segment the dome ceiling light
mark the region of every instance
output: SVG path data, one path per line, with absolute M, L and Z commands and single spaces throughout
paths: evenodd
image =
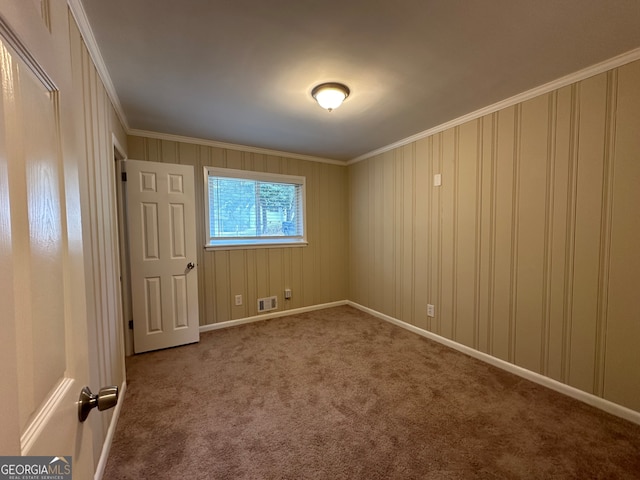
M 334 109 L 338 108 L 349 95 L 350 91 L 346 85 L 339 83 L 322 83 L 313 88 L 311 94 L 321 107 L 331 112 Z

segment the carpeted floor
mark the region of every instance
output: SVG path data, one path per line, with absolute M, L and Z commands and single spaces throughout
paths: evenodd
M 127 362 L 128 387 L 104 479 L 447 479 L 640 479 L 640 427 L 493 367 L 349 307 L 344 306 L 201 334 L 201 343 L 132 357 Z

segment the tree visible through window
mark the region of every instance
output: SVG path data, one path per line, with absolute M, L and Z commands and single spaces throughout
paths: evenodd
M 212 246 L 269 244 L 278 243 L 297 243 L 304 242 L 304 192 L 305 182 L 303 177 L 269 174 L 237 170 L 206 168 L 205 172 L 208 197 L 208 245 Z

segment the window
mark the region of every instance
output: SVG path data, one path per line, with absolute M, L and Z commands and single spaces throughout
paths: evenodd
M 206 247 L 222 247 L 227 248 L 291 244 L 306 245 L 305 220 L 305 177 L 219 168 L 205 167 L 206 223 Z

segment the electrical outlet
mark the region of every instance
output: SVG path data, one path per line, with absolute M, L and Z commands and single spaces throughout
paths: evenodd
M 434 317 L 435 315 L 435 309 L 434 305 L 430 304 L 428 304 L 427 307 L 427 316 L 430 317 Z
M 292 294 L 291 289 L 286 288 L 284 292 L 284 298 L 288 300 L 289 299 L 291 299 Z
M 433 177 L 433 185 L 436 186 L 441 186 L 442 184 L 442 178 L 441 174 L 435 174 Z
M 241 306 L 243 301 L 242 299 L 242 295 L 235 295 L 235 305 L 237 306 Z

